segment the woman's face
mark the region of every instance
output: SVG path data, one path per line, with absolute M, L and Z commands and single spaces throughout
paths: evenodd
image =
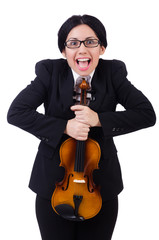
M 67 60 L 70 67 L 77 73 L 82 76 L 86 76 L 92 73 L 93 71 L 97 67 L 100 55 L 104 54 L 105 50 L 104 46 L 98 45 L 97 47 L 91 48 L 85 47 L 83 42 L 79 48 L 72 49 L 65 47 L 65 48 L 62 53 L 63 55 Z M 88 39 L 98 39 L 95 33 L 88 25 L 83 24 L 75 27 L 70 31 L 67 37 L 66 41 L 71 40 L 78 40 L 82 41 Z

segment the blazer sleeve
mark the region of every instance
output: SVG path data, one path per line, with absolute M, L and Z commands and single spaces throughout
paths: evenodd
M 124 111 L 108 112 L 103 112 L 99 113 L 99 117 L 102 127 L 105 136 L 109 137 L 110 136 L 116 136 L 136 131 L 145 128 L 149 127 L 154 125 L 156 121 L 156 116 L 153 108 L 149 100 L 145 97 L 143 93 L 133 86 L 130 81 L 127 80 L 127 72 L 125 64 L 122 62 L 117 60 L 113 60 L 112 63 L 111 77 L 114 90 L 116 97 L 117 103 L 120 103 L 125 109 Z
M 63 119 L 45 115 L 38 112 L 37 109 L 40 105 L 46 101 L 46 97 L 49 89 L 51 76 L 51 65 L 50 60 L 44 60 L 36 63 L 35 71 L 37 76 L 34 81 L 18 94 L 18 95 L 14 100 L 11 105 L 8 112 L 7 117 L 8 122 L 32 134 L 52 147 L 55 148 L 59 142 L 64 132 L 66 125 L 67 121 Z

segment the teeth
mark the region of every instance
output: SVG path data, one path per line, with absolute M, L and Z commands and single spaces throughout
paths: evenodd
M 77 60 L 82 62 L 87 61 L 89 61 L 89 59 L 87 58 L 83 59 L 77 59 Z

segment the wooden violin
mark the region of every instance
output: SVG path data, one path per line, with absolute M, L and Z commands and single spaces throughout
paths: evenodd
M 93 217 L 98 214 L 101 208 L 102 204 L 102 199 L 100 193 L 99 187 L 96 186 L 93 181 L 93 176 L 92 176 L 94 169 L 98 169 L 98 164 L 100 159 L 101 153 L 100 147 L 98 143 L 92 139 L 89 138 L 85 141 L 79 141 L 72 138 L 69 138 L 61 145 L 60 150 L 60 159 L 61 161 L 60 166 L 65 167 L 65 175 L 62 181 L 57 183 L 51 199 L 51 204 L 55 212 L 65 218 L 70 220 L 77 221 L 82 221 Z M 81 93 L 80 104 L 85 105 L 86 103 L 86 90 L 90 87 L 83 78 L 82 82 L 79 86 L 81 89 Z

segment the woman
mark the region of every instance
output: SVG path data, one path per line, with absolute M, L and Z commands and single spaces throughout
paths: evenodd
M 120 167 L 117 155 L 117 151 L 113 141 L 113 137 L 132 132 L 154 125 L 156 120 L 154 111 L 152 105 L 146 97 L 127 80 L 127 71 L 124 63 L 117 60 L 104 60 L 99 57 L 104 54 L 107 45 L 106 32 L 104 26 L 97 18 L 87 15 L 82 16 L 72 16 L 63 24 L 58 33 L 58 45 L 61 52 L 66 59 L 50 60 L 42 60 L 36 64 L 36 72 L 37 76 L 15 99 L 11 105 L 8 114 L 8 122 L 36 136 L 41 140 L 33 168 L 29 186 L 37 195 L 36 202 L 36 210 L 37 218 L 41 234 L 43 240 L 60 239 L 78 240 L 81 239 L 93 239 L 110 240 L 115 226 L 118 210 L 118 194 L 123 190 L 123 185 Z M 99 170 L 94 171 L 93 176 L 95 183 L 101 187 L 102 205 L 101 211 L 94 217 L 88 220 L 82 221 L 71 221 L 63 218 L 54 212 L 50 202 L 55 186 L 55 182 L 60 181 L 64 175 L 64 169 L 59 167 L 60 162 L 59 153 L 59 149 L 61 145 L 69 136 L 77 140 L 85 140 L 89 137 L 96 140 L 99 144 L 101 149 L 101 158 L 99 164 Z M 88 102 L 87 106 L 78 105 L 78 83 L 79 76 L 89 78 L 90 90 L 87 94 Z M 41 114 L 36 111 L 37 107 L 44 102 L 45 114 Z M 123 111 L 115 111 L 116 106 L 119 102 L 126 109 Z

